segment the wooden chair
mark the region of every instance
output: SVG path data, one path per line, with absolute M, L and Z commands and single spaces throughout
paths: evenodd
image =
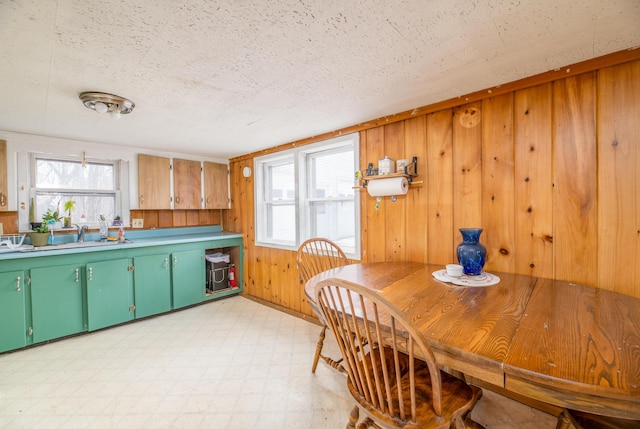
M 355 428 L 361 409 L 367 415 L 357 429 L 370 427 L 399 428 L 477 428 L 481 426 L 470 420 L 469 414 L 482 394 L 480 389 L 439 370 L 434 356 L 426 340 L 401 311 L 382 297 L 379 292 L 353 283 L 338 279 L 327 279 L 318 283 L 314 292 L 319 306 L 328 325 L 335 335 L 343 357 L 343 363 L 348 375 L 348 389 L 357 403 L 350 415 L 347 428 Z
M 302 243 L 297 252 L 296 263 L 302 280 L 305 284 L 313 276 L 329 269 L 349 264 L 349 261 L 341 248 L 329 239 L 321 238 L 312 238 Z M 321 354 L 326 334 L 327 326 L 321 312 L 312 302 L 311 307 L 318 317 L 323 326 L 320 333 L 312 366 L 312 373 L 315 373 L 320 358 L 330 366 L 339 371 L 345 372 L 344 367 L 340 364 L 341 360 L 334 360 Z

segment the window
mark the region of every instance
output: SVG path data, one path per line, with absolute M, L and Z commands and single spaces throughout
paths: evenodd
M 359 137 L 357 133 L 306 146 L 256 158 L 254 167 L 255 175 L 256 214 L 255 219 L 256 241 L 258 245 L 296 250 L 303 241 L 312 237 L 325 237 L 335 242 L 352 258 L 359 259 L 360 254 L 358 193 L 352 189 L 355 183 L 354 172 L 357 168 Z
M 67 216 L 68 212 L 64 210 L 65 203 L 71 200 L 75 201 L 75 206 L 71 214 L 71 224 L 83 223 L 92 226 L 98 225 L 99 216 L 104 215 L 106 219 L 110 220 L 121 213 L 119 185 L 119 163 L 114 161 L 84 161 L 40 155 L 32 155 L 31 160 L 31 187 L 30 196 L 33 200 L 35 221 L 40 221 L 47 210 L 58 211 L 60 217 Z

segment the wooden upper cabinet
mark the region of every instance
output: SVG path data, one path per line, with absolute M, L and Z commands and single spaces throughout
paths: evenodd
M 7 162 L 6 141 L 0 139 L 0 211 L 8 211 L 8 193 Z
M 226 164 L 221 164 L 209 162 L 204 162 L 204 201 L 206 209 L 229 209 L 229 195 L 228 172 L 228 168 Z
M 201 209 L 201 191 L 202 187 L 201 176 L 201 162 L 188 160 L 174 159 L 173 164 L 174 190 L 174 209 Z
M 169 158 L 159 157 L 139 154 L 138 157 L 138 183 L 139 209 L 143 210 L 162 209 L 171 209 L 171 166 Z

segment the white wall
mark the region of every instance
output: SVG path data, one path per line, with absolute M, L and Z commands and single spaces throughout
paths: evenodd
M 127 146 L 121 146 L 74 140 L 27 134 L 18 133 L 0 130 L 0 140 L 7 141 L 8 211 L 19 211 L 19 215 L 23 215 L 28 209 L 27 197 L 21 197 L 28 193 L 28 183 L 24 183 L 26 176 L 25 172 L 18 172 L 18 154 L 34 152 L 72 157 L 76 157 L 81 161 L 84 151 L 88 160 L 122 160 L 128 162 L 129 178 L 129 209 L 138 209 L 137 188 L 138 177 L 137 162 L 137 154 L 143 154 L 200 161 L 207 161 L 228 164 L 228 160 L 188 155 L 177 152 L 166 152 Z

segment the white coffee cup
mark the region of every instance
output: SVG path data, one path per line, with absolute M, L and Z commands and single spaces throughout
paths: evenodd
M 448 276 L 455 277 L 459 277 L 463 275 L 463 267 L 462 265 L 454 264 L 447 264 L 446 267 L 446 272 Z

